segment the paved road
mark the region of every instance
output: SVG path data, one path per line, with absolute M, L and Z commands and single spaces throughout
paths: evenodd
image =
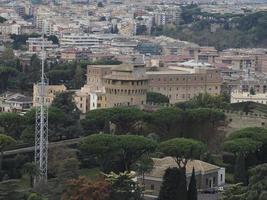
M 66 145 L 75 144 L 81 141 L 84 138 L 74 138 L 76 139 L 71 139 L 62 141 L 49 143 L 49 147 L 52 147 Z M 33 152 L 34 150 L 34 146 L 30 146 L 32 147 L 18 148 L 20 149 L 9 150 L 4 152 L 4 155 L 12 155 L 16 154 L 23 153 Z

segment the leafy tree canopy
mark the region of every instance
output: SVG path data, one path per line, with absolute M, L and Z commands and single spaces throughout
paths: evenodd
M 199 159 L 202 154 L 206 151 L 206 145 L 201 142 L 196 140 L 184 138 L 175 138 L 160 143 L 159 150 L 167 156 L 169 156 L 174 157 L 179 167 L 180 168 L 184 168 L 186 165 L 188 160 L 193 159 Z
M 254 141 L 250 139 L 246 138 L 240 138 L 236 139 L 227 141 L 223 144 L 223 149 L 226 151 L 231 152 L 237 154 L 247 154 L 251 152 L 255 152 L 261 145 L 261 142 Z
M 161 103 L 169 103 L 169 98 L 166 96 L 160 93 L 152 92 L 148 92 L 147 95 L 147 102 L 152 103 L 158 104 Z

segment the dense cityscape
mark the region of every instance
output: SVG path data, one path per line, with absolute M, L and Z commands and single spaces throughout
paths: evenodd
M 267 18 L 267 0 L 261 0 L 67 0 L 0 0 L 0 200 L 267 200 Z

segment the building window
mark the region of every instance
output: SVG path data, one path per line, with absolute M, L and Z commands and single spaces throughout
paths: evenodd
M 213 177 L 213 184 L 214 186 L 216 182 L 216 178 L 214 177 Z
M 220 179 L 222 183 L 223 180 L 223 174 L 220 174 Z
M 208 182 L 209 182 L 208 178 L 206 178 L 206 186 L 208 186 Z
M 154 185 L 153 183 L 150 187 L 151 190 L 154 190 Z

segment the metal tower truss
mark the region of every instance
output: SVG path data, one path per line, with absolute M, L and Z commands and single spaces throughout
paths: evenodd
M 35 132 L 35 163 L 39 171 L 38 175 L 36 175 L 34 181 L 34 185 L 37 186 L 41 184 L 45 184 L 47 181 L 47 173 L 48 151 L 48 108 L 45 97 L 46 95 L 46 85 L 48 85 L 48 82 L 45 76 L 44 71 L 45 52 L 44 47 L 44 33 L 42 37 L 43 38 L 42 51 L 42 60 L 41 77 L 41 81 L 38 83 L 37 88 L 38 92 L 37 99 L 36 111 Z
M 37 176 L 35 178 L 35 185 L 39 185 L 41 183 L 45 183 L 47 180 L 47 168 L 48 148 L 48 107 L 44 105 L 38 105 L 36 108 L 36 112 L 35 133 L 35 163 L 38 168 L 39 168 L 39 172 Z

